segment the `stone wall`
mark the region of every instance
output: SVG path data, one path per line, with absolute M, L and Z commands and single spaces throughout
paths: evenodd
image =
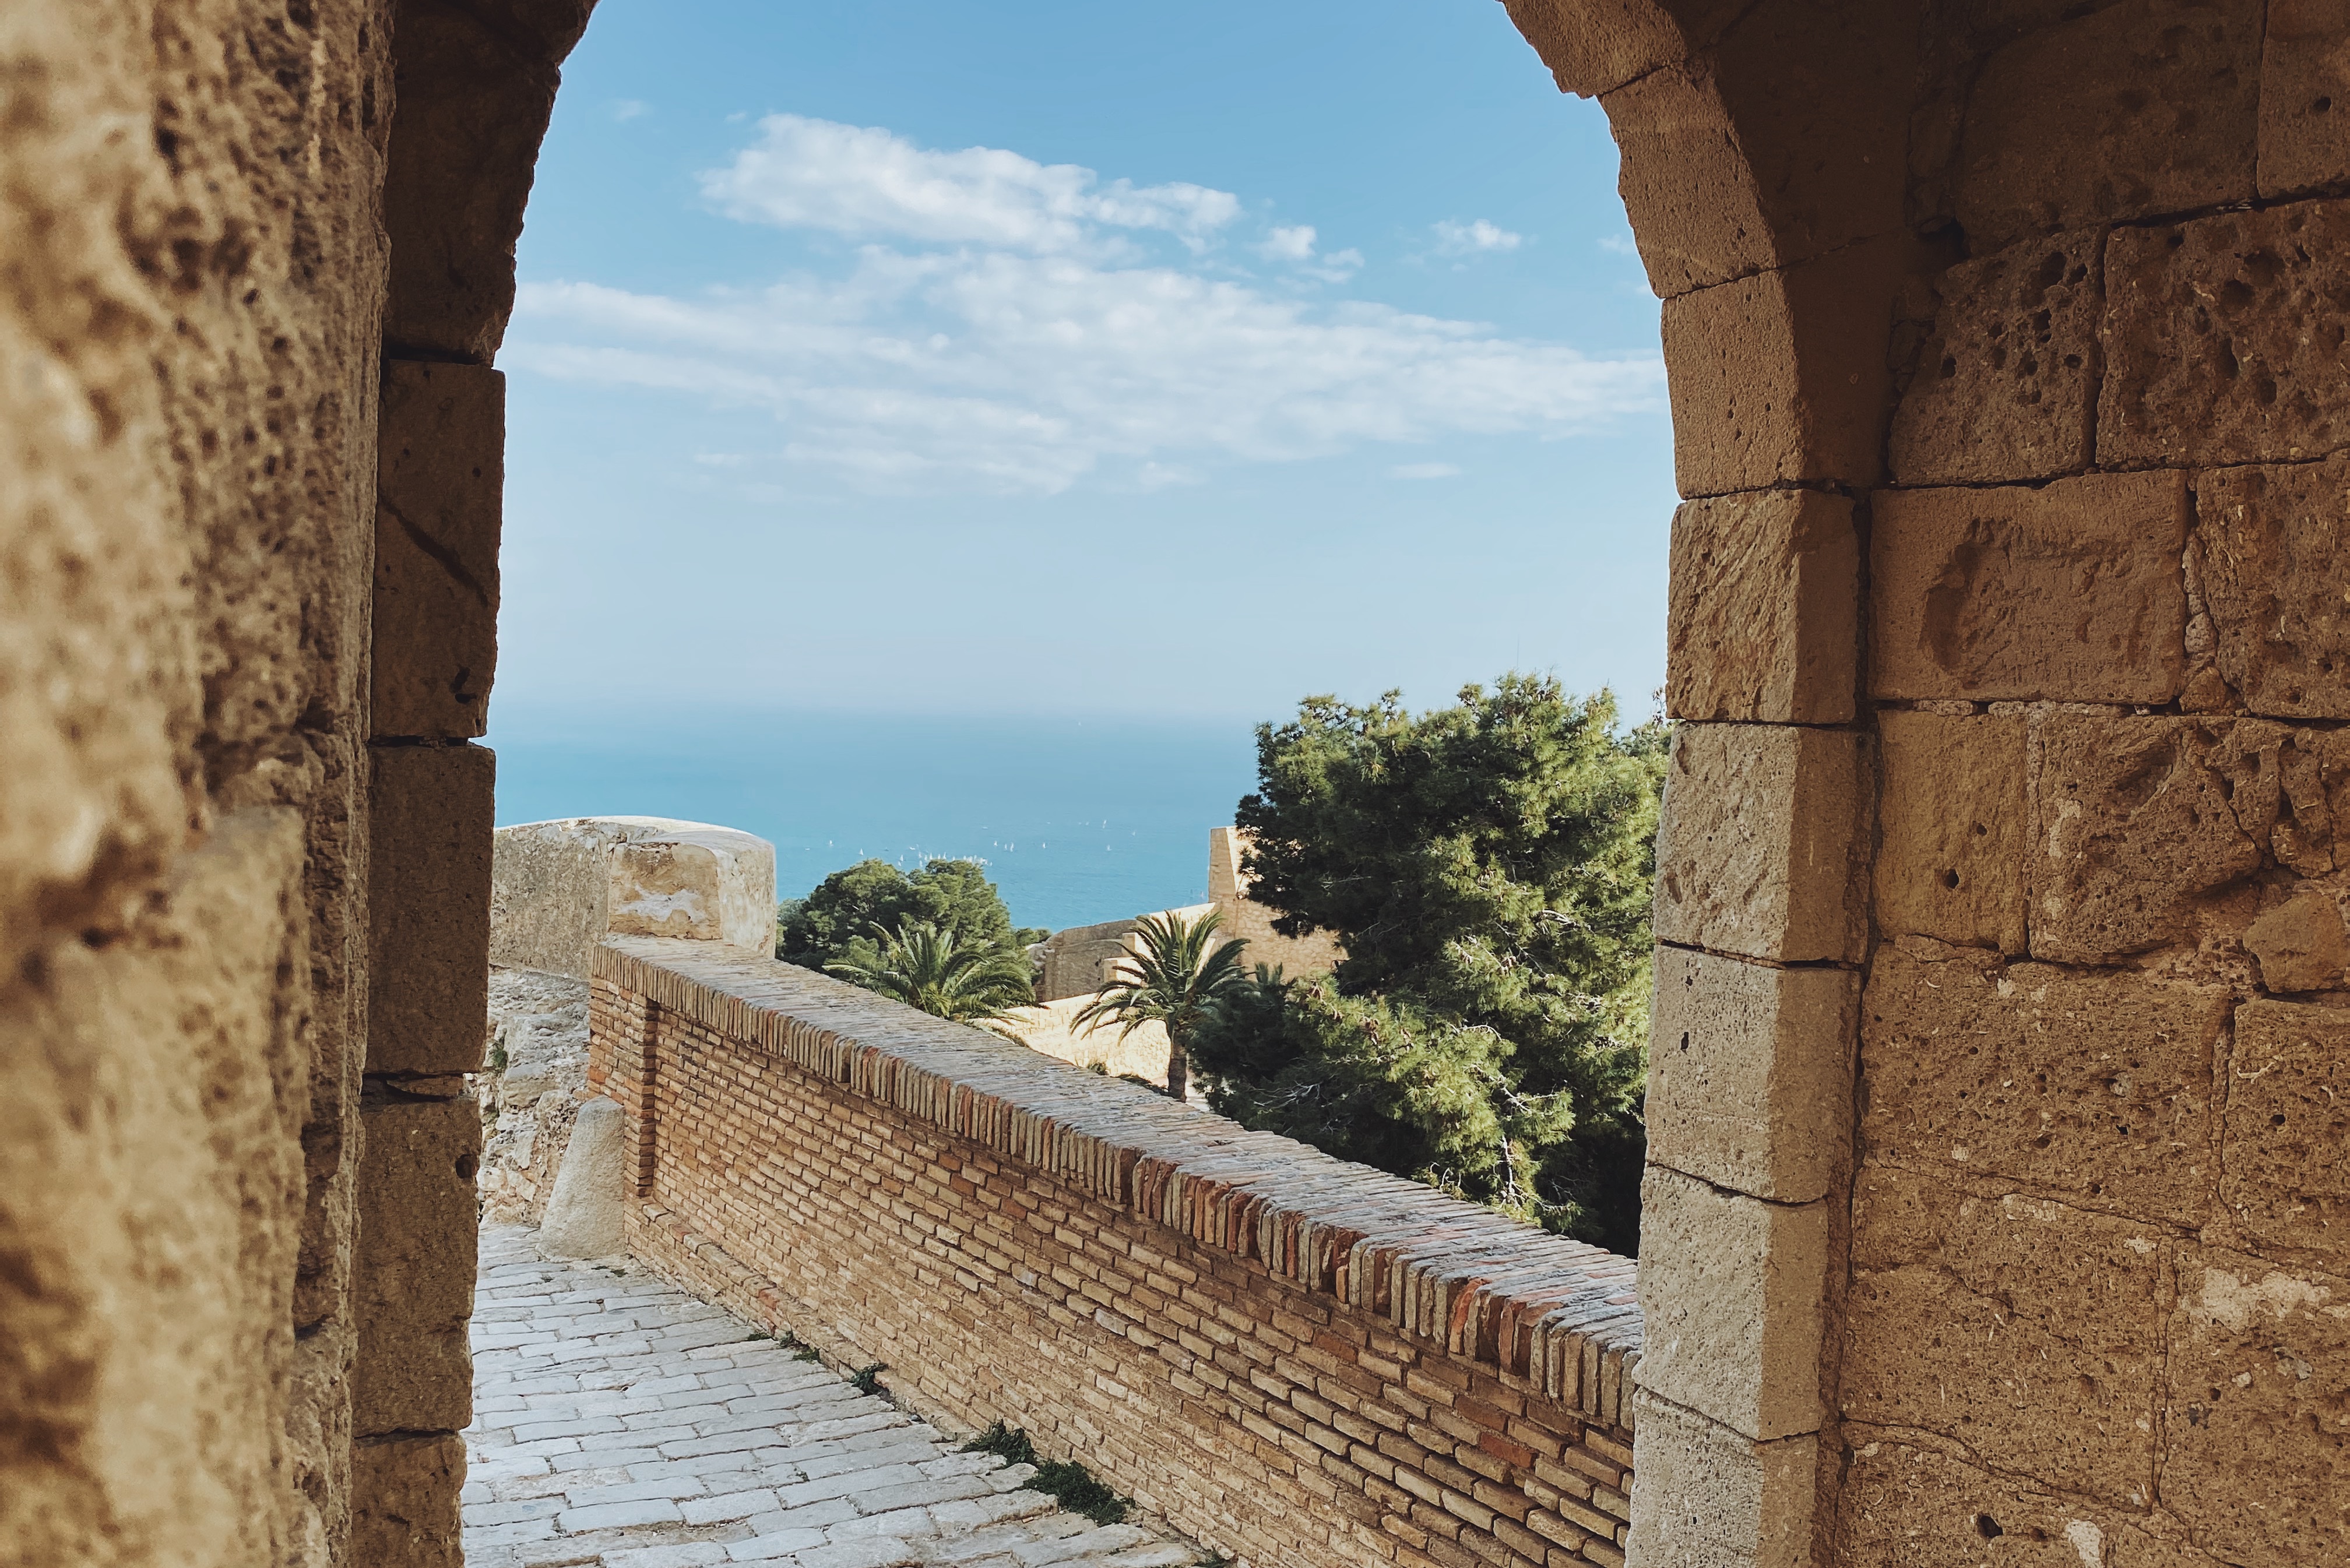
M 2334 729 L 2350 711 L 2342 636 L 2349 501 L 2350 11 L 2300 0 L 2133 0 L 2093 5 L 1509 4 L 1564 87 L 1601 98 L 1624 155 L 1622 192 L 1662 313 L 1683 504 L 1674 522 L 1668 702 L 1679 720 L 1659 856 L 1658 988 L 1640 1286 L 1649 1314 L 1632 1554 L 1643 1563 L 2310 1564 L 2350 1556 L 2350 1256 L 2343 1242 L 2345 956 Z
M 1282 936 L 1273 929 L 1274 910 L 1248 897 L 1251 880 L 1243 867 L 1251 836 L 1239 828 L 1219 827 L 1210 830 L 1209 895 L 1227 933 L 1246 942 L 1245 963 L 1253 970 L 1257 964 L 1282 968 L 1290 978 L 1331 971 L 1344 957 L 1344 949 L 1331 933 L 1318 930 L 1298 938 Z
M 1000 1418 L 1026 1428 L 1046 1457 L 1075 1457 L 1195 1538 L 1258 1563 L 1346 1566 L 1368 1561 L 1553 1568 L 1622 1563 L 1631 1449 L 1626 1385 L 1640 1343 L 1629 1261 L 1518 1225 L 1419 1185 L 1346 1164 L 785 964 L 659 939 L 613 938 L 597 955 L 589 1079 L 628 1113 L 630 1248 L 677 1282 L 768 1324 L 825 1335 L 842 1360 L 886 1362 L 889 1386 L 969 1428 Z
M 1036 997 L 1041 1004 L 1090 996 L 1114 980 L 1127 959 L 1143 951 L 1138 933 L 1141 919 L 1158 915 L 1170 916 L 1186 922 L 1196 921 L 1212 911 L 1213 905 L 1189 906 L 1085 927 L 1062 929 L 1033 950 L 1037 971 Z
M 201 4 L 5 7 L 0 130 L 0 1558 L 14 1563 L 326 1563 L 348 1533 L 351 1507 L 348 1385 L 361 1324 L 351 1289 L 366 1003 L 368 561 L 371 547 L 378 326 L 387 241 L 377 212 L 390 107 L 388 5 Z
M 478 1182 L 484 1219 L 537 1225 L 546 1214 L 587 1087 L 588 977 L 596 945 L 614 932 L 717 941 L 762 955 L 773 950 L 775 898 L 774 846 L 752 835 L 707 824 L 648 816 L 563 819 L 497 828 L 492 853 L 486 1048 L 482 1070 L 472 1077 L 484 1136 Z
M 444 5 L 356 0 L 290 6 L 210 1 L 0 8 L 0 1560 L 14 1563 L 453 1563 L 471 1281 L 473 1114 L 460 1075 L 477 1061 L 491 760 L 477 747 L 494 647 L 501 421 L 493 352 L 511 295 L 512 248 L 559 59 L 585 22 L 585 5 L 502 5 L 489 22 Z M 505 167 L 444 156 L 449 115 L 502 133 Z M 466 32 L 469 83 L 435 73 L 433 53 Z M 452 306 L 448 281 L 469 271 L 486 286 Z M 471 192 L 464 222 L 450 221 L 452 187 Z

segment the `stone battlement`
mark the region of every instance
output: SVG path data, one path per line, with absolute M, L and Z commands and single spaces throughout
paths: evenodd
M 1630 1373 L 1641 1343 L 1632 1262 L 1013 1046 L 815 973 L 709 943 L 614 936 L 594 954 L 589 1083 L 628 1114 L 630 1248 L 690 1287 L 781 1325 L 801 1312 L 892 1368 L 891 1380 L 976 1427 L 997 1418 L 1029 1428 L 1042 1452 L 1076 1456 L 1191 1534 L 1259 1563 L 1353 1563 L 1367 1545 L 1415 1563 L 1431 1533 L 1506 1563 L 1619 1563 L 1629 1514 Z

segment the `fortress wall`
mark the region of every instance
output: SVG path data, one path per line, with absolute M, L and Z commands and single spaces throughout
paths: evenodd
M 2350 1554 L 2350 1430 L 2332 1393 L 2350 1380 L 2345 925 L 2343 721 L 2350 719 L 2350 12 L 2301 0 L 2134 0 L 2093 6 L 1508 1 L 1563 87 L 1601 99 L 1624 157 L 1621 191 L 1661 311 L 1683 504 L 1673 524 L 1667 699 L 1678 732 L 1659 848 L 1658 977 L 1640 1287 L 1649 1320 L 1632 1554 L 1643 1563 L 2316 1564 Z
M 631 1120 L 630 1248 L 677 1282 L 766 1324 L 804 1333 L 845 1366 L 887 1363 L 884 1383 L 971 1428 L 999 1419 L 1025 1428 L 1046 1457 L 1077 1459 L 1191 1535 L 1257 1563 L 1310 1565 L 1482 1561 L 1515 1568 L 1621 1563 L 1631 1454 L 1627 1374 L 1639 1357 L 1631 1262 L 1517 1224 L 1419 1185 L 1345 1163 L 775 961 L 662 939 L 613 938 L 598 951 L 591 999 L 590 1085 L 620 1102 Z

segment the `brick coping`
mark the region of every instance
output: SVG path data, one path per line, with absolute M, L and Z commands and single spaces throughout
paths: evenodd
M 933 1018 L 823 974 L 717 944 L 676 939 L 608 937 L 593 956 L 591 974 L 733 1040 L 1055 1178 L 1105 1203 L 1388 1321 L 1404 1334 L 1491 1367 L 1513 1386 L 1558 1401 L 1591 1419 L 1630 1429 L 1629 1374 L 1638 1362 L 1642 1330 L 1632 1260 L 1524 1225 L 1465 1201 L 1031 1052 L 975 1028 Z

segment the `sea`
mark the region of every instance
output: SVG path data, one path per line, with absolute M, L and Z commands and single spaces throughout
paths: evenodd
M 872 857 L 911 871 L 934 856 L 982 860 L 1020 925 L 1058 929 L 1206 901 L 1209 831 L 1227 825 L 1256 778 L 1253 725 L 1243 721 L 930 717 L 620 705 L 600 710 L 504 707 L 485 742 L 497 752 L 496 820 L 501 826 L 573 816 L 645 814 L 739 827 L 775 844 L 779 898 L 803 896 L 831 872 Z

